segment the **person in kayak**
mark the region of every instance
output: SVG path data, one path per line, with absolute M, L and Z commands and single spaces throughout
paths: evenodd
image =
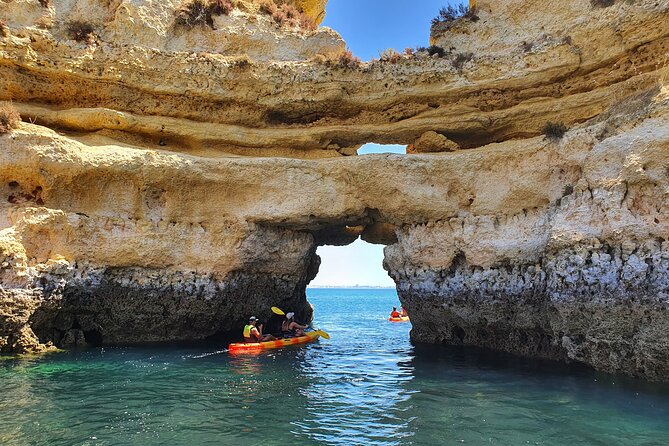
M 400 312 L 401 317 L 408 317 L 408 314 L 404 308 L 405 307 L 401 307 Z
M 400 318 L 400 313 L 398 312 L 396 307 L 393 307 L 392 311 L 390 315 L 391 318 Z
M 282 323 L 282 333 L 283 337 L 297 337 L 304 336 L 305 333 L 304 330 L 309 327 L 305 325 L 301 325 L 294 321 L 294 315 L 293 311 L 286 314 L 286 319 Z
M 256 327 L 257 322 L 257 318 L 252 315 L 249 319 L 249 323 L 245 326 L 243 332 L 244 342 L 249 343 L 263 342 L 266 341 L 275 340 L 276 338 L 270 334 L 264 335 L 262 333 L 262 324 L 258 327 Z

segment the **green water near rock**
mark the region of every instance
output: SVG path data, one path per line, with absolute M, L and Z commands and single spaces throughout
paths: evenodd
M 547 362 L 527 360 L 480 351 L 410 344 L 408 324 L 391 324 L 385 320 L 391 306 L 398 304 L 394 290 L 308 290 L 309 298 L 316 308 L 316 324 L 329 331 L 332 339 L 301 347 L 248 357 L 230 357 L 221 346 L 142 348 L 117 347 L 68 352 L 37 358 L 0 360 L 0 445 L 267 445 L 300 444 L 348 445 L 356 444 L 419 445 L 483 444 L 514 445 L 669 445 L 669 388 Z

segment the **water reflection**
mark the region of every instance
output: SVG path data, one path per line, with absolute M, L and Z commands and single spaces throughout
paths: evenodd
M 417 345 L 413 360 L 415 380 L 409 386 L 417 392 L 412 396 L 410 414 L 414 419 L 413 426 L 416 444 L 441 441 L 441 444 L 483 443 L 504 444 L 586 445 L 597 444 L 618 445 L 641 444 L 662 444 L 663 438 L 669 438 L 669 426 L 665 421 L 669 415 L 669 388 L 619 377 L 598 373 L 584 367 L 569 366 L 547 361 L 523 359 L 500 353 L 471 349 Z M 442 426 L 441 432 L 435 431 L 434 426 Z
M 629 444 L 664 445 L 669 437 L 669 389 L 601 374 L 584 369 L 467 349 L 412 346 L 408 339 L 409 325 L 388 323 L 385 319 L 395 297 L 379 290 L 329 291 L 310 297 L 318 310 L 317 322 L 331 333 L 331 340 L 254 356 L 229 356 L 222 347 L 93 349 L 30 359 L 0 361 L 0 414 L 0 445 L 162 445 L 166 444 L 307 445 L 379 444 L 384 445 L 464 444 L 618 445 Z

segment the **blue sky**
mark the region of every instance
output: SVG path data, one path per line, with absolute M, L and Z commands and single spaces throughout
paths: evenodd
M 440 8 L 449 4 L 457 4 L 461 2 L 449 0 L 417 0 L 410 2 L 403 0 L 329 0 L 326 10 L 326 16 L 321 26 L 327 26 L 339 32 L 355 55 L 366 61 L 373 57 L 378 57 L 379 51 L 389 48 L 393 48 L 401 52 L 405 47 L 429 46 L 429 33 L 431 19 L 437 16 Z
M 418 0 L 410 3 L 405 0 L 329 0 L 324 21 L 321 26 L 327 26 L 339 32 L 355 55 L 365 61 L 378 56 L 379 52 L 389 47 L 401 51 L 407 47 L 428 46 L 430 23 L 441 7 L 459 2 L 443 0 Z M 394 286 L 393 281 L 382 268 L 383 254 L 383 246 L 369 244 L 358 239 L 355 243 L 344 247 L 320 246 L 317 251 L 322 261 L 319 273 L 309 286 L 352 286 L 356 285 L 379 286 Z M 374 153 L 405 153 L 405 146 L 383 146 L 376 144 L 368 144 L 358 151 L 360 155 Z

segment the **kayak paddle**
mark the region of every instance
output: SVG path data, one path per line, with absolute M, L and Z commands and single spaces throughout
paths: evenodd
M 271 311 L 275 314 L 284 316 L 285 314 L 286 313 L 277 307 L 271 307 Z
M 273 306 L 272 308 L 271 306 L 271 310 L 274 314 L 281 315 L 285 315 L 285 312 L 278 308 Z M 325 339 L 330 339 L 330 335 L 326 332 L 322 330 L 316 330 L 319 334 L 319 335 Z
M 320 330 L 315 330 L 319 335 L 325 339 L 330 339 L 330 335 L 326 332 L 322 330 L 318 329 Z

